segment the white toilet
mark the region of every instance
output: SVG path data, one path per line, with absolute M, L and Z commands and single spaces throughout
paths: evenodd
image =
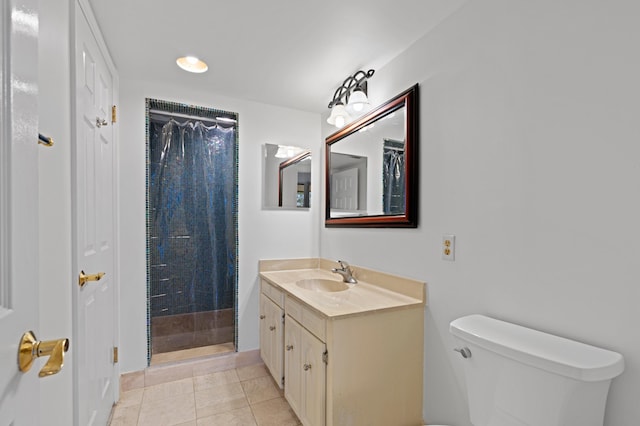
M 624 371 L 624 361 L 621 354 L 480 315 L 471 315 L 454 320 L 450 325 L 450 331 L 459 345 L 455 350 L 459 352 L 464 366 L 471 423 L 475 426 L 602 426 L 607 395 L 611 380 Z

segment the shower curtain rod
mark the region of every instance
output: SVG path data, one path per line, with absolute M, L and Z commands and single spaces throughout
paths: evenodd
M 179 113 L 175 113 L 156 109 L 149 109 L 149 113 L 157 114 L 165 116 L 169 118 L 173 118 L 175 117 L 191 119 L 196 120 L 218 124 L 220 122 L 224 123 L 229 122 L 235 126 L 236 120 L 231 121 L 223 120 L 219 120 L 214 118 L 202 117 L 198 116 Z

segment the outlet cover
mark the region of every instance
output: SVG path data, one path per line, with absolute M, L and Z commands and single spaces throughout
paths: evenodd
M 451 261 L 455 261 L 455 235 L 451 234 L 445 234 L 442 238 L 442 247 L 441 245 L 442 260 Z

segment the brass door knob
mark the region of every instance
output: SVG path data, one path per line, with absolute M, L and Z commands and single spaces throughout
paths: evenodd
M 19 371 L 24 372 L 29 371 L 35 359 L 42 356 L 49 356 L 49 359 L 39 373 L 39 377 L 45 377 L 60 372 L 64 364 L 64 353 L 68 351 L 69 347 L 69 339 L 65 338 L 56 340 L 44 341 L 38 341 L 32 331 L 25 332 L 20 341 L 18 357 Z
M 79 275 L 79 286 L 82 288 L 87 282 L 92 281 L 99 281 L 105 274 L 104 272 L 100 272 L 95 274 L 86 275 L 82 270 Z

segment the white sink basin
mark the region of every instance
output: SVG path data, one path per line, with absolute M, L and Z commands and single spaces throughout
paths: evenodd
M 302 279 L 304 280 L 297 281 L 296 284 L 298 286 L 305 289 L 312 290 L 320 292 L 336 292 L 343 291 L 349 289 L 349 287 L 346 283 L 338 281 L 325 279 Z

